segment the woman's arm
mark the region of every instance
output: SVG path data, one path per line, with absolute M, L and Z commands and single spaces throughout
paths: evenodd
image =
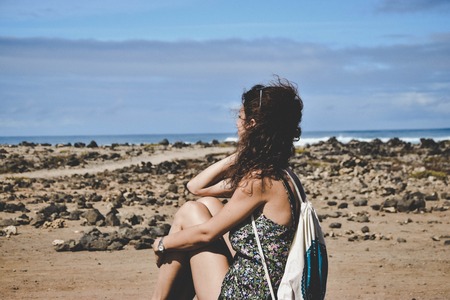
M 235 154 L 233 154 L 213 164 L 204 170 L 188 182 L 187 187 L 188 190 L 195 195 L 200 196 L 206 196 L 227 197 L 231 196 L 233 192 L 229 187 L 227 180 L 224 176 L 227 169 L 234 163 L 235 159 Z
M 206 222 L 202 224 L 190 227 L 164 237 L 164 246 L 167 251 L 177 251 L 194 250 L 219 238 L 250 215 L 255 209 L 265 203 L 264 196 L 261 189 L 261 180 L 250 180 L 245 187 L 238 187 L 229 201 L 219 213 Z M 156 253 L 160 238 L 155 240 L 153 247 Z

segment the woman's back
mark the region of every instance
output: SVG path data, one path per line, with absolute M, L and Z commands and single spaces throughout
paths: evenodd
M 266 186 L 262 195 L 267 198 L 266 204 L 255 213 L 255 223 L 273 285 L 277 287 L 281 279 L 295 231 L 292 223 L 296 215 L 294 202 L 296 199 L 289 199 L 289 182 L 280 180 L 266 180 Z M 251 216 L 230 231 L 229 239 L 233 248 L 236 252 L 233 263 L 223 281 L 221 293 L 219 299 L 265 299 L 269 292 L 269 288 L 265 276 L 263 267 L 251 221 Z

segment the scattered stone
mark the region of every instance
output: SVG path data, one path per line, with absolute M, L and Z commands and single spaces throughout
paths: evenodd
M 123 249 L 125 245 L 122 243 L 118 241 L 113 241 L 107 248 L 107 250 L 114 251 L 122 250 Z
M 384 207 L 383 210 L 385 212 L 392 213 L 396 213 L 397 211 L 398 210 L 394 207 Z
M 362 223 L 368 222 L 370 221 L 368 216 L 366 215 L 358 215 L 360 216 L 356 216 L 353 220 L 357 222 Z
M 42 228 L 47 229 L 47 228 L 51 228 L 55 229 L 62 228 L 66 227 L 65 221 L 62 219 L 57 219 L 53 221 L 46 221 L 42 226 Z
M 178 193 L 178 186 L 175 184 L 170 184 L 168 188 L 168 192 L 175 193 L 175 194 Z
M 337 204 L 337 202 L 335 201 L 328 201 L 327 204 L 329 206 L 336 206 Z
M 168 139 L 164 139 L 158 143 L 161 145 L 166 146 L 170 145 L 169 144 L 169 143 Z
M 439 200 L 438 195 L 435 191 L 434 193 L 430 195 L 427 195 L 423 198 L 427 201 L 435 201 Z
M 106 250 L 109 245 L 109 242 L 107 238 L 109 236 L 106 234 L 101 233 L 97 228 L 93 228 L 91 231 L 85 234 L 81 237 L 80 242 L 79 242 L 82 248 L 82 249 L 90 251 L 102 251 Z
M 361 231 L 364 233 L 368 233 L 370 231 L 368 226 L 365 226 L 361 228 Z
M 338 209 L 344 209 L 348 208 L 348 203 L 344 202 L 342 202 L 338 205 Z
M 68 210 L 67 209 L 66 205 L 62 204 L 58 204 L 52 203 L 48 206 L 44 207 L 38 211 L 38 214 L 42 214 L 46 220 L 52 217 L 53 216 L 57 218 L 62 212 L 66 212 Z
M 368 201 L 366 199 L 362 199 L 360 200 L 355 200 L 353 203 L 353 205 L 357 207 L 360 206 L 367 206 Z
M 12 219 L 1 219 L 0 222 L 0 227 L 5 227 L 13 225 L 16 225 L 16 221 Z
M 0 211 L 3 211 L 9 213 L 13 213 L 18 211 L 21 212 L 30 212 L 25 206 L 24 204 L 20 202 L 16 204 L 14 203 L 9 203 L 1 202 L 0 207 Z
M 444 245 L 448 246 L 449 244 L 450 246 L 450 240 L 446 240 L 444 243 Z
M 118 212 L 115 208 L 113 208 L 106 214 L 105 221 L 106 226 L 118 226 L 121 224 L 120 221 L 119 217 L 117 216 Z
M 332 223 L 328 226 L 331 228 L 341 228 L 342 224 L 337 222 L 333 222 L 335 223 Z
M 135 249 L 137 250 L 148 249 L 152 248 L 152 247 L 154 240 L 153 238 L 147 236 L 143 236 L 134 246 Z
M 415 194 L 406 194 L 402 199 L 397 201 L 397 207 L 396 207 L 398 212 L 404 212 L 413 211 L 417 209 L 424 209 L 426 205 L 423 194 L 422 194 L 421 198 L 417 197 L 418 193 L 413 193 Z
M 373 204 L 372 206 L 371 204 L 371 208 L 374 210 L 379 211 L 381 209 L 381 205 L 377 204 Z
M 342 216 L 342 212 L 336 211 L 331 213 L 330 213 L 325 216 L 327 217 L 334 218 L 338 218 Z
M 71 220 L 80 220 L 80 217 L 83 213 L 83 211 L 79 210 L 75 210 L 68 213 L 70 214 L 66 217 L 66 219 Z
M 389 199 L 385 200 L 383 204 L 382 205 L 383 209 L 385 208 L 392 207 L 396 208 L 397 206 L 398 200 L 394 198 L 393 199 Z
M 127 224 L 134 225 L 141 224 L 144 220 L 142 216 L 137 215 L 133 213 L 127 213 L 123 218 L 124 222 L 129 223 Z
M 12 225 L 10 225 L 3 229 L 2 229 L 0 233 L 8 238 L 12 235 L 16 235 L 18 234 L 17 227 Z
M 97 143 L 93 140 L 86 146 L 89 148 L 98 148 L 98 147 Z
M 105 217 L 96 209 L 89 209 L 89 210 L 83 213 L 82 216 L 83 217 L 86 219 L 87 225 L 93 225 L 100 226 L 104 226 L 105 222 Z
M 407 242 L 406 239 L 402 238 L 398 237 L 400 238 L 397 238 L 397 242 L 400 243 L 406 243 Z
M 57 240 L 53 241 L 52 245 L 53 244 L 55 251 L 60 252 L 66 251 L 70 251 L 74 252 L 75 251 L 79 251 L 83 250 L 81 244 L 72 239 L 68 240 L 70 241 Z
M 56 246 L 64 244 L 66 242 L 63 240 L 57 239 L 56 241 L 55 239 L 52 243 L 53 246 Z
M 81 164 L 82 162 L 80 158 L 79 158 L 75 155 L 71 155 L 70 157 L 69 155 L 68 161 L 67 159 L 66 165 L 74 167 L 75 166 L 77 166 Z

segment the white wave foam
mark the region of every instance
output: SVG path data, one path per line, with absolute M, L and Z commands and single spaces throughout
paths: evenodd
M 315 144 L 321 142 L 325 142 L 329 140 L 332 136 L 326 136 L 322 137 L 306 138 L 301 138 L 300 141 L 294 143 L 295 146 L 302 146 Z M 345 144 L 351 142 L 349 141 L 356 140 L 362 142 L 371 142 L 377 138 L 368 138 L 349 136 L 337 136 L 336 139 L 340 142 Z M 408 142 L 414 144 L 419 144 L 422 137 L 399 137 L 400 141 Z M 447 140 L 450 140 L 450 136 L 448 137 L 429 137 L 436 142 Z M 383 137 L 378 139 L 384 143 L 388 142 L 388 141 L 394 137 Z
M 237 142 L 238 140 L 238 138 L 236 137 L 228 137 L 223 141 L 228 142 Z

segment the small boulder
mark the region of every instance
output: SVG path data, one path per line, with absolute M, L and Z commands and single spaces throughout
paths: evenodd
M 359 199 L 361 200 L 357 200 L 353 201 L 353 205 L 358 207 L 359 206 L 367 206 L 368 200 L 364 199 Z
M 89 148 L 98 148 L 98 147 L 97 143 L 93 140 L 86 146 Z
M 88 225 L 94 225 L 101 226 L 103 222 L 104 224 L 105 217 L 96 209 L 90 209 L 85 212 L 81 215 L 86 219 Z
M 329 226 L 329 227 L 334 229 L 335 228 L 341 228 L 342 226 L 342 224 L 337 222 L 333 222 L 335 223 L 331 223 Z

